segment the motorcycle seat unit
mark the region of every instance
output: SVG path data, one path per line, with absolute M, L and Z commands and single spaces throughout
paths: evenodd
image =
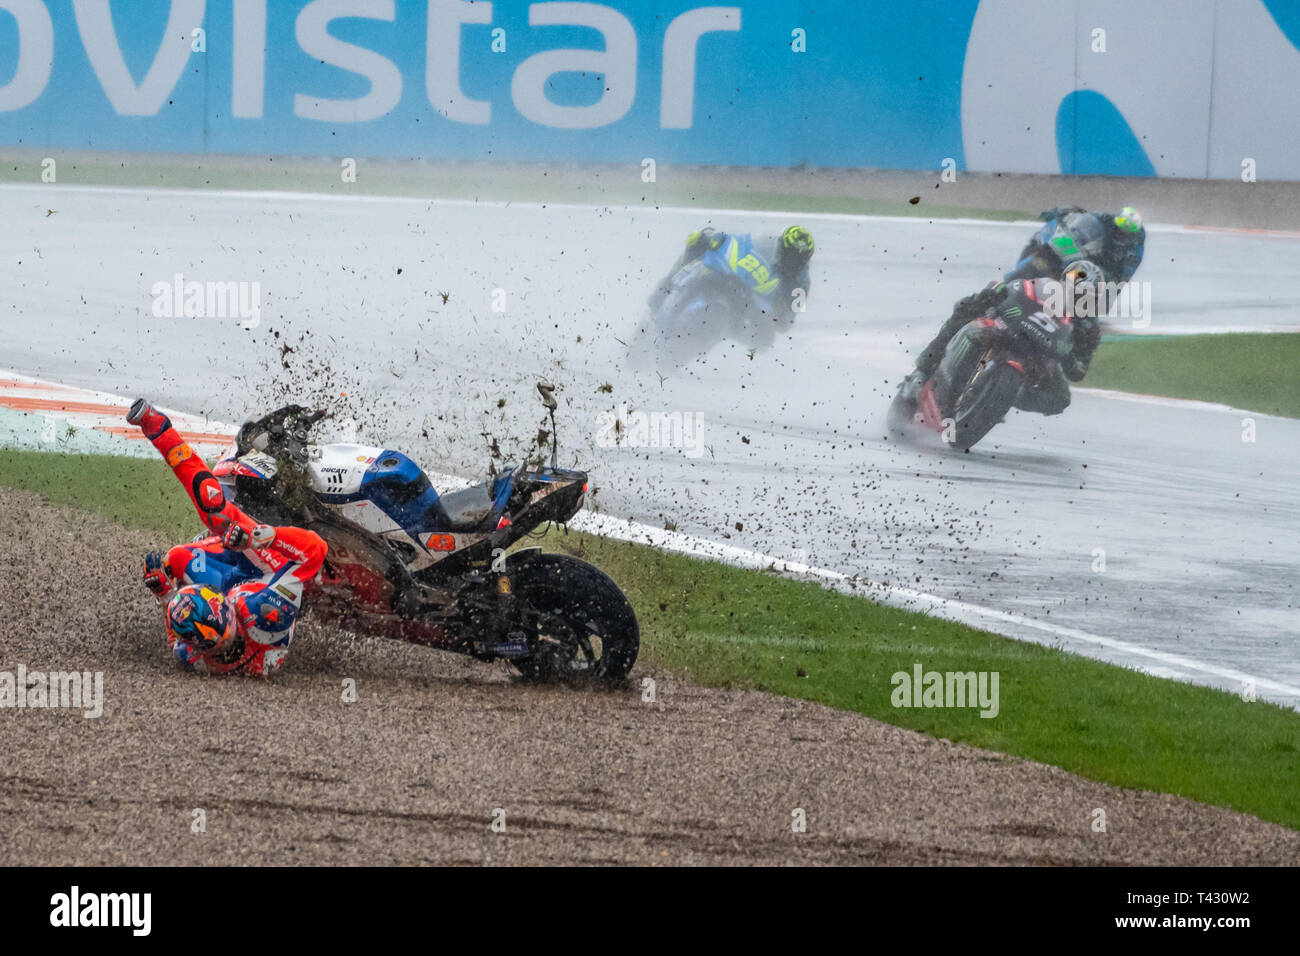
M 362 492 L 402 527 L 428 531 L 467 531 L 479 529 L 495 511 L 495 483 L 489 480 L 462 490 L 439 495 L 422 469 L 413 461 L 401 453 L 385 451 L 362 481 Z
M 444 494 L 439 499 L 444 521 L 448 529 L 454 531 L 464 531 L 476 529 L 492 515 L 495 509 L 494 497 L 492 493 L 492 482 L 488 481 L 474 485 L 463 490 Z

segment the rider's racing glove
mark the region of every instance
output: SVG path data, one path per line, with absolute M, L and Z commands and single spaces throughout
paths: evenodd
M 953 316 L 964 323 L 985 313 L 992 307 L 1001 303 L 1006 298 L 1006 287 L 1004 283 L 992 283 L 984 289 L 960 300 L 954 305 Z
M 143 567 L 143 583 L 154 595 L 161 599 L 166 597 L 172 589 L 172 583 L 161 554 L 157 552 L 150 552 L 145 555 Z
M 1101 333 L 1099 321 L 1093 317 L 1075 317 L 1071 352 L 1064 357 L 1061 363 L 1063 372 L 1070 381 L 1075 382 L 1082 381 L 1086 375 L 1092 358 L 1100 343 Z
M 256 525 L 250 530 L 244 528 L 238 524 L 232 522 L 223 535 L 223 545 L 226 549 L 240 551 L 263 548 L 271 544 L 275 538 L 275 529 L 271 526 L 263 524 Z

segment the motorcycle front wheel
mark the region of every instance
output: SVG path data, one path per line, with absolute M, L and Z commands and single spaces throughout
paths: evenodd
M 955 426 L 954 447 L 964 452 L 976 445 L 992 428 L 1003 420 L 1018 396 L 1024 381 L 1024 373 L 1008 363 L 1003 355 L 995 349 L 980 350 L 972 349 L 954 371 L 950 379 L 955 385 L 950 415 Z

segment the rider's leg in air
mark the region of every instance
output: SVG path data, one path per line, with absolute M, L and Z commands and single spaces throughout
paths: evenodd
M 964 310 L 958 309 L 946 320 L 937 334 L 918 356 L 916 367 L 923 381 L 931 377 L 940 365 L 949 342 L 974 316 Z
M 950 340 L 979 313 L 963 307 L 966 300 L 962 301 L 944 323 L 938 333 L 918 355 L 915 368 L 904 381 L 904 393 L 909 400 L 914 400 L 925 382 L 931 378 L 941 363 Z
M 166 461 L 186 491 L 201 519 L 208 528 L 220 534 L 232 523 L 241 525 L 248 531 L 256 525 L 226 499 L 220 484 L 203 461 L 172 426 L 168 418 L 143 399 L 139 399 L 132 406 L 127 417 L 128 422 L 138 426 Z

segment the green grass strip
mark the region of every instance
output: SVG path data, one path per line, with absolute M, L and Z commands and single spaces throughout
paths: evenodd
M 1300 333 L 1230 333 L 1156 337 L 1107 336 L 1101 344 L 1085 382 L 1087 386 L 1171 397 L 1215 402 L 1266 414 L 1300 417 Z

